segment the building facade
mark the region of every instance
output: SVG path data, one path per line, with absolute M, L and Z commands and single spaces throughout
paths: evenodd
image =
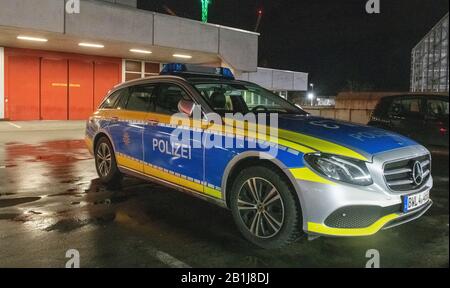
M 248 78 L 274 91 L 288 91 L 292 89 L 306 90 L 308 74 L 285 71 L 282 78 L 294 79 L 290 82 L 282 81 L 279 85 L 276 80 L 267 82 L 257 67 L 258 43 L 259 34 L 252 32 L 136 9 L 136 0 L 80 0 L 79 9 L 68 9 L 67 0 L 0 0 L 0 119 L 17 120 L 75 120 L 86 119 L 102 100 L 106 93 L 115 85 L 121 82 L 158 74 L 163 64 L 173 62 L 179 62 L 211 66 L 223 66 L 231 68 L 239 78 Z M 277 70 L 273 70 L 273 75 L 278 75 Z M 271 83 L 276 85 L 264 85 Z
M 412 53 L 411 78 L 411 92 L 449 92 L 449 75 L 448 64 L 449 50 L 448 42 L 449 20 L 449 14 L 447 13 L 445 17 L 413 48 Z

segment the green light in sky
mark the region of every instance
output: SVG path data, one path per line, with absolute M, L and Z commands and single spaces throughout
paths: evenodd
M 202 6 L 202 22 L 207 23 L 208 21 L 208 16 L 209 4 L 211 4 L 212 0 L 201 0 Z

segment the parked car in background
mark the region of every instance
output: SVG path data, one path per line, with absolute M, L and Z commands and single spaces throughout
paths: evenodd
M 368 125 L 393 131 L 411 138 L 426 146 L 449 146 L 449 96 L 442 94 L 408 94 L 404 95 L 388 96 L 381 99 L 375 109 L 368 124 Z

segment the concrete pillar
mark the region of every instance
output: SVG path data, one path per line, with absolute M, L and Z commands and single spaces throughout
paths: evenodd
M 2 119 L 5 117 L 4 110 L 4 88 L 5 90 L 4 83 L 4 78 L 5 80 L 4 71 L 4 48 L 2 47 L 0 47 L 0 119 Z

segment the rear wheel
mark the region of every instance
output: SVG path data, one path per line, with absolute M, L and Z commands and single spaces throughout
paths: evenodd
M 115 159 L 114 151 L 110 142 L 107 137 L 103 137 L 99 139 L 95 148 L 95 159 L 97 172 L 100 179 L 102 183 L 112 185 L 119 184 L 122 178 L 122 175 L 117 166 L 116 157 Z
M 245 238 L 258 246 L 268 249 L 274 249 L 282 247 L 297 240 L 302 233 L 301 209 L 297 202 L 291 187 L 286 181 L 282 175 L 266 167 L 251 167 L 244 170 L 238 175 L 233 184 L 230 199 L 230 204 L 234 219 L 238 228 Z

